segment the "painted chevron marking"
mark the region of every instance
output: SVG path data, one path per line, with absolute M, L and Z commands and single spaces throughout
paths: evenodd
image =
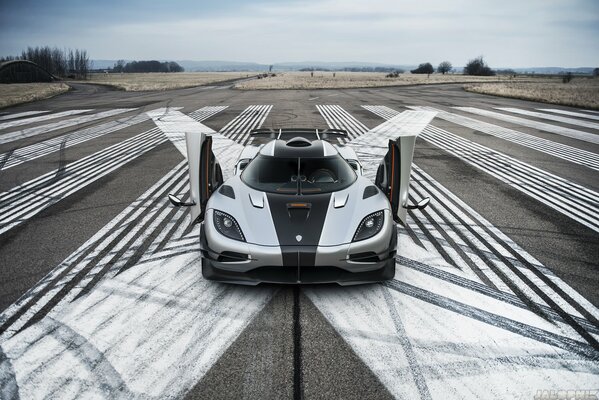
M 556 157 L 578 164 L 586 166 L 592 169 L 599 170 L 599 155 L 591 152 L 521 132 L 456 114 L 447 112 L 431 107 L 408 107 L 411 109 L 436 111 L 438 118 L 482 132 L 550 155 Z M 378 106 L 363 106 L 368 110 Z
M 5 232 L 26 221 L 43 210 L 112 172 L 167 140 L 158 128 L 154 128 L 67 165 L 64 169 L 48 173 L 27 182 L 7 192 L 0 194 L 0 234 Z
M 599 116 L 597 115 L 593 115 L 586 113 L 569 111 L 560 109 L 544 108 L 539 108 L 538 110 L 540 111 L 558 114 L 566 115 L 581 118 L 591 119 L 594 120 L 599 120 Z
M 0 135 L 0 145 L 18 140 L 47 133 L 60 129 L 68 128 L 73 126 L 98 120 L 104 118 L 135 110 L 135 108 L 131 108 L 127 109 L 115 109 L 101 112 L 94 114 L 81 116 L 45 125 L 33 127 L 7 133 Z
M 451 265 L 458 266 L 463 274 L 468 278 L 516 295 L 528 308 L 545 319 L 549 318 L 545 311 L 548 304 L 565 320 L 563 328 L 569 331 L 577 338 L 579 334 L 593 343 L 594 339 L 588 335 L 576 317 L 583 316 L 595 323 L 599 320 L 584 307 L 596 309 L 571 289 L 567 292 L 549 278 L 550 272 L 495 228 L 421 170 L 414 164 L 412 172 L 411 192 L 418 198 L 432 196 L 433 200 L 427 209 L 420 212 L 410 212 L 410 218 L 418 226 L 414 231 L 429 254 L 439 254 L 444 261 Z M 385 107 L 378 109 L 370 109 L 391 118 L 397 118 L 397 112 Z M 372 152 L 380 160 L 379 151 L 377 146 Z
M 31 124 L 49 120 L 83 113 L 93 111 L 92 109 L 81 109 L 79 110 L 70 110 L 51 114 L 34 117 L 26 118 L 8 122 L 0 123 L 0 130 L 2 130 L 18 126 Z
M 505 114 L 487 110 L 471 107 L 453 107 L 456 109 L 467 112 L 496 119 L 523 126 L 548 132 L 592 143 L 599 143 L 599 135 L 587 132 L 540 122 Z
M 27 116 L 36 115 L 44 113 L 48 113 L 50 111 L 29 111 L 25 112 L 17 113 L 5 115 L 0 116 L 0 121 L 18 118 L 22 118 Z
M 462 138 L 447 131 L 433 126 L 428 126 L 421 135 L 421 138 L 444 150 L 486 173 L 493 176 L 514 188 L 599 233 L 599 194 L 594 191 L 496 151 Z M 384 116 L 395 110 L 384 110 Z M 371 111 L 376 109 L 370 107 Z
M 399 229 L 397 277 L 379 289 L 372 286 L 344 288 L 306 288 L 305 292 L 319 310 L 394 396 L 398 398 L 419 398 L 428 392 L 432 398 L 447 396 L 458 398 L 484 398 L 491 394 L 511 395 L 534 395 L 539 386 L 548 379 L 567 383 L 568 387 L 578 388 L 582 386 L 580 379 L 596 382 L 598 350 L 580 338 L 592 339 L 597 333 L 599 310 L 449 191 L 418 168 L 414 167 L 413 187 L 416 195 L 434 195 L 429 207 L 435 207 L 426 219 L 435 218 L 441 230 L 465 232 L 458 246 L 479 248 L 482 259 L 479 265 L 490 276 L 489 265 L 501 267 L 518 288 L 525 289 L 544 314 L 531 313 L 530 301 L 524 302 L 512 292 L 482 284 L 465 270 L 449 267 L 433 248 L 426 250 L 414 245 L 404 229 Z M 422 218 L 422 211 L 412 211 L 411 217 Z M 506 262 L 523 276 L 526 282 L 507 266 Z M 551 307 L 537 294 L 552 300 Z M 498 373 L 511 384 L 497 380 Z M 475 377 L 468 371 L 477 370 Z M 420 237 L 426 245 L 428 238 Z
M 185 132 L 200 132 L 211 135 L 213 141 L 212 150 L 215 156 L 220 163 L 224 179 L 228 179 L 231 175 L 232 167 L 243 149 L 242 145 L 221 134 L 215 132 L 215 131 L 194 119 L 178 111 L 173 110 L 169 110 L 163 114 L 162 112 L 149 114 L 157 125 L 178 149 L 184 157 L 187 157 L 185 138 Z
M 599 123 L 595 123 L 574 118 L 559 116 L 547 113 L 525 110 L 516 108 L 504 107 L 495 107 L 499 110 L 522 115 L 564 123 L 593 129 L 599 129 Z
M 40 396 L 51 397 L 53 393 L 70 393 L 75 397 L 85 397 L 101 386 L 104 394 L 121 395 L 131 393 L 143 397 L 180 397 L 206 373 L 247 325 L 271 298 L 275 289 L 217 285 L 203 280 L 200 269 L 198 228 L 187 235 L 182 235 L 189 219 L 184 209 L 169 206 L 166 194 L 170 192 L 187 191 L 186 161 L 183 161 L 70 256 L 37 285 L 0 316 L 1 329 L 0 343 L 19 383 L 20 397 Z M 64 365 L 72 365 L 75 359 L 78 369 L 86 371 L 84 386 L 74 380 Z M 36 354 L 36 371 L 31 374 L 29 358 Z M 53 346 L 47 346 L 46 338 L 53 341 Z
M 114 132 L 141 123 L 150 119 L 146 114 L 140 114 L 135 116 L 122 118 L 117 120 L 111 121 L 53 138 L 27 146 L 15 149 L 13 151 L 0 154 L 0 170 L 4 170 L 38 158 L 46 156 L 54 152 L 80 144 L 84 142 L 98 138 L 106 134 Z

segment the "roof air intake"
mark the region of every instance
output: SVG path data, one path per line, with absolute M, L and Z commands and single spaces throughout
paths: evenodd
M 292 147 L 307 147 L 312 145 L 311 141 L 305 138 L 301 137 L 296 137 L 287 141 L 286 145 Z

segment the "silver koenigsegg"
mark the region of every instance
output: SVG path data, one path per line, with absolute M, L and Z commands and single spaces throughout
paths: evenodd
M 231 177 L 224 182 L 222 171 L 213 151 L 213 135 L 186 133 L 190 180 L 190 201 L 186 204 L 174 195 L 168 196 L 175 206 L 192 206 L 192 220 L 200 223 L 200 238 L 202 257 L 202 274 L 206 279 L 244 284 L 273 283 L 336 283 L 344 285 L 388 280 L 394 278 L 397 237 L 396 223 L 405 223 L 407 208 L 424 208 L 428 202 L 428 198 L 415 205 L 407 205 L 409 179 L 415 138 L 432 117 L 428 114 L 418 122 L 417 128 L 389 135 L 389 131 L 376 139 L 388 141 L 382 147 L 370 142 L 367 134 L 362 138 L 346 144 L 347 134 L 341 130 L 293 129 L 252 131 L 253 143 L 242 150 Z M 364 166 L 357 156 L 368 146 L 376 148 L 368 157 L 381 153 L 374 182 L 364 176 Z

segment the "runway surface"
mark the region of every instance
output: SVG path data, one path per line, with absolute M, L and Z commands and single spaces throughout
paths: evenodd
M 599 391 L 599 129 L 597 112 L 463 92 L 460 85 L 445 85 L 337 90 L 238 91 L 227 84 L 161 92 L 124 92 L 75 83 L 75 90 L 55 98 L 3 110 L 0 122 L 0 399 L 106 398 L 139 399 L 189 398 L 194 399 L 282 398 L 297 399 L 465 399 L 541 398 L 567 392 L 596 396 Z M 225 176 L 230 175 L 240 149 L 251 141 L 251 128 L 345 128 L 365 154 L 389 128 L 387 121 L 405 110 L 434 111 L 437 115 L 417 140 L 410 195 L 414 202 L 431 197 L 428 208 L 408 212 L 408 226 L 400 228 L 395 279 L 386 283 L 348 287 L 330 285 L 289 287 L 272 285 L 246 287 L 208 282 L 201 277 L 198 226 L 190 226 L 189 210 L 171 207 L 166 194 L 188 195 L 184 131 L 199 128 L 218 134 Z

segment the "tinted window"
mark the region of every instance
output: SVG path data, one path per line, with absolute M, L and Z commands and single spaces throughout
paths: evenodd
M 241 178 L 248 186 L 261 191 L 285 194 L 311 194 L 324 193 L 341 190 L 351 185 L 356 179 L 356 175 L 351 166 L 339 155 L 323 158 L 278 158 L 259 155 L 247 166 L 242 174 Z

